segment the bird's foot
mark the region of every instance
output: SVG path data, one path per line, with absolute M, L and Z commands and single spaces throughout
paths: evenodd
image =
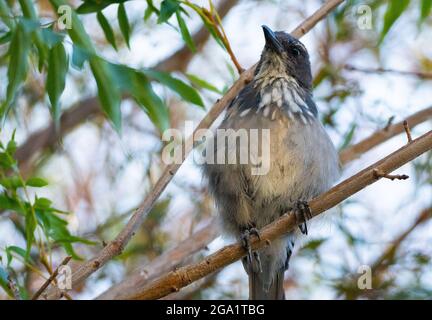
M 312 213 L 308 203 L 305 201 L 298 200 L 293 209 L 295 213 L 297 222 L 302 222 L 299 224 L 299 228 L 302 234 L 306 235 L 308 234 L 307 221 L 308 220 L 312 218 Z
M 262 270 L 261 263 L 259 255 L 259 253 L 255 251 L 253 253 L 250 243 L 250 239 L 253 234 L 259 238 L 257 239 L 261 239 L 260 236 L 259 230 L 255 227 L 250 227 L 244 229 L 241 235 L 241 238 L 243 246 L 247 253 L 246 259 L 245 262 L 249 269 L 251 271 L 255 273 L 260 273 Z

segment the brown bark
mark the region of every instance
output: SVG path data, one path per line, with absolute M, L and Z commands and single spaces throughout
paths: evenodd
M 308 203 L 314 217 L 333 207 L 369 185 L 379 180 L 373 172 L 377 169 L 388 174 L 424 153 L 432 149 L 432 131 L 429 132 L 407 144 L 398 150 L 344 181 L 332 188 L 327 192 L 315 198 Z M 182 288 L 242 258 L 246 253 L 241 244 L 232 244 L 221 249 L 197 263 L 175 270 L 147 285 L 139 290 L 139 292 L 124 298 L 129 299 L 158 299 L 167 295 L 173 292 L 177 292 Z M 290 231 L 302 221 L 296 221 L 296 214 L 290 213 L 284 215 L 280 218 L 267 226 L 260 232 L 260 239 L 254 237 L 251 242 L 251 247 L 255 250 L 263 247 L 267 244 Z
M 217 223 L 215 218 L 209 224 L 186 240 L 182 242 L 177 246 L 158 257 L 154 261 L 149 264 L 139 268 L 131 274 L 124 280 L 108 289 L 96 299 L 122 299 L 130 295 L 139 288 L 147 284 L 152 280 L 141 271 L 146 270 L 150 270 L 155 276 L 153 278 L 161 275 L 181 265 L 180 261 L 184 261 L 188 257 L 196 253 L 203 247 L 215 239 L 219 233 L 217 229 Z M 399 134 L 405 130 L 403 125 L 407 120 L 405 120 L 376 132 L 362 141 L 347 148 L 341 151 L 339 155 L 341 164 L 345 165 L 378 145 Z M 432 116 L 432 106 L 407 117 L 408 121 L 415 126 L 423 122 Z M 171 257 L 171 252 L 175 252 L 176 259 L 173 261 Z M 189 245 L 184 246 L 185 243 L 196 244 L 192 249 Z M 168 266 L 160 272 L 160 266 Z
M 96 256 L 82 264 L 72 275 L 72 282 L 73 286 L 81 283 L 110 260 L 121 253 L 123 249 L 133 236 L 159 197 L 182 164 L 171 164 L 166 167 L 154 188 L 135 212 L 126 225 L 120 232 L 115 239 L 105 246 Z M 240 77 L 222 98 L 216 102 L 196 128 L 192 136 L 188 138 L 182 160 L 183 161 L 192 149 L 193 143 L 193 137 L 198 130 L 208 128 L 222 112 L 229 103 L 252 78 L 254 73 L 255 65 L 240 75 Z M 299 25 L 291 34 L 296 37 L 300 37 L 312 28 L 328 14 L 332 10 L 344 0 L 329 0 L 320 7 L 314 14 Z M 55 288 L 48 292 L 48 299 L 56 299 L 60 297 L 60 292 Z

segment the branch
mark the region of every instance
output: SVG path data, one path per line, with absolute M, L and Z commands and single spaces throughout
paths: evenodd
M 136 292 L 136 288 L 140 288 L 149 283 L 152 279 L 172 270 L 180 265 L 188 257 L 194 254 L 216 238 L 218 234 L 216 219 L 213 219 L 204 227 L 189 238 L 155 259 L 150 264 L 140 267 L 120 283 L 112 286 L 95 299 L 102 299 L 106 300 L 117 299 L 122 299 Z M 381 130 L 355 145 L 346 148 L 339 153 L 341 165 L 345 165 L 355 159 L 355 157 L 368 151 L 381 143 L 402 132 L 403 122 L 391 126 L 387 126 L 385 130 L 386 134 L 383 138 Z M 432 107 L 411 115 L 408 119 L 416 120 L 417 125 L 428 118 L 428 116 L 432 116 Z M 153 273 L 151 277 L 147 274 L 149 269 Z M 174 255 L 177 258 L 174 262 L 171 257 Z M 159 269 L 163 266 L 167 266 L 163 270 Z M 373 137 L 382 137 L 381 139 L 371 138 Z M 195 245 L 191 250 L 191 244 Z
M 370 263 L 373 277 L 373 285 L 374 291 L 381 283 L 381 275 L 386 271 L 393 261 L 398 250 L 403 242 L 417 227 L 423 224 L 432 218 L 432 207 L 423 210 L 414 222 L 407 229 L 391 242 L 391 243 L 377 259 L 371 264 Z M 371 294 L 371 290 L 362 290 L 358 288 L 357 283 L 358 275 L 353 275 L 348 283 L 342 283 L 343 288 L 347 288 L 349 290 L 344 290 L 344 297 L 351 300 L 359 298 L 361 296 L 368 296 Z
M 110 260 L 121 253 L 151 209 L 182 164 L 169 164 L 164 170 L 151 193 L 146 198 L 114 240 L 102 249 L 95 257 L 84 263 L 72 274 L 72 282 L 73 286 L 81 283 Z M 187 140 L 185 144 L 185 150 L 182 154 L 182 163 L 193 148 L 193 141 L 197 131 L 201 129 L 207 129 L 216 119 L 230 102 L 239 92 L 243 87 L 253 79 L 254 70 L 256 65 L 241 74 L 239 78 L 222 98 L 216 102 L 199 124 L 192 135 Z M 340 3 L 345 0 L 329 0 L 312 15 L 297 27 L 291 34 L 296 37 L 300 37 L 312 28 Z M 48 296 L 49 299 L 55 299 L 60 297 L 60 293 L 54 287 Z
M 165 252 L 155 260 L 137 269 L 123 281 L 107 290 L 96 299 L 101 300 L 105 300 L 120 299 L 128 293 L 130 294 L 132 288 L 141 287 L 166 273 L 171 271 L 180 266 L 184 263 L 186 259 L 190 257 L 197 252 L 203 249 L 214 239 L 218 236 L 219 232 L 215 224 L 216 220 L 213 218 L 203 227 L 192 235 L 192 237 L 186 239 L 173 248 Z
M 405 76 L 405 75 L 418 77 L 418 78 L 426 80 L 431 80 L 432 78 L 432 73 L 428 72 L 410 71 L 405 71 L 392 69 L 378 68 L 364 68 L 358 67 L 351 65 L 346 65 L 345 64 L 344 69 L 351 71 L 355 71 L 359 72 L 372 74 L 376 73 L 380 74 L 384 73 L 388 73 Z
M 355 159 L 362 154 L 376 146 L 388 140 L 394 136 L 403 132 L 405 132 L 404 123 L 406 121 L 410 124 L 411 128 L 431 118 L 432 118 L 432 106 L 431 106 L 416 113 L 410 116 L 403 121 L 392 125 L 386 126 L 385 128 L 374 133 L 369 137 L 354 145 L 348 148 L 341 151 L 340 156 L 340 161 L 343 163 L 349 162 Z
M 50 276 L 46 281 L 34 295 L 33 294 L 32 300 L 37 300 L 39 297 L 46 289 L 56 278 L 59 272 L 60 267 L 67 265 L 70 260 L 71 260 L 72 256 L 67 256 L 61 263 L 57 268 Z
M 26 176 L 32 171 L 33 163 L 32 165 L 33 156 L 40 151 L 56 147 L 56 145 L 64 136 L 86 120 L 90 120 L 103 114 L 98 97 L 90 97 L 79 102 L 74 106 L 64 112 L 60 119 L 60 130 L 56 132 L 55 122 L 51 122 L 47 127 L 36 132 L 30 135 L 24 143 L 17 149 L 16 158 L 19 164 L 21 173 Z M 194 56 L 194 53 L 186 45 L 170 56 L 164 59 L 153 67 L 159 71 L 170 72 L 177 71 L 181 72 L 185 71 L 188 65 Z M 209 33 L 206 27 L 202 26 L 196 34 L 192 37 L 198 51 L 201 50 L 206 42 L 209 38 Z M 224 0 L 219 4 L 218 11 L 221 17 L 225 17 L 232 7 L 236 5 L 239 0 Z M 128 97 L 124 95 L 123 99 Z
M 420 137 L 353 176 L 335 186 L 325 193 L 315 198 L 308 203 L 314 217 L 333 207 L 369 185 L 377 181 L 373 171 L 377 169 L 385 173 L 389 173 L 400 167 L 424 153 L 432 149 L 432 130 Z M 204 277 L 242 258 L 246 253 L 242 245 L 238 243 L 224 247 L 200 262 L 175 270 L 147 285 L 141 289 L 139 293 L 127 297 L 127 299 L 158 299 L 179 290 L 195 281 Z M 256 250 L 263 247 L 267 244 L 285 234 L 291 230 L 302 221 L 296 221 L 296 215 L 292 213 L 284 215 L 280 218 L 262 229 L 260 233 L 260 239 L 254 237 L 251 242 L 252 249 Z

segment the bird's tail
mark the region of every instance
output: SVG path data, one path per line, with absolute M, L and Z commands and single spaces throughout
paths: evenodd
M 266 283 L 267 274 L 263 273 L 267 271 L 263 265 L 263 272 L 259 273 L 251 272 L 249 275 L 249 296 L 250 300 L 285 300 L 284 287 L 283 288 L 284 276 L 284 268 L 278 269 L 272 277 L 270 284 Z
M 249 278 L 249 300 L 285 300 L 284 287 L 284 273 L 288 268 L 290 259 L 294 246 L 294 242 L 293 237 L 286 237 L 288 238 L 276 240 L 269 246 L 256 252 L 258 255 L 260 268 L 254 267 L 254 263 L 248 263 L 248 259 L 247 257 L 242 261 Z

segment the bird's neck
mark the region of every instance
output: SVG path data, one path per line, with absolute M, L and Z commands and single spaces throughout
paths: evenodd
M 265 76 L 256 75 L 254 82 L 254 87 L 258 93 L 259 109 L 269 106 L 277 107 L 289 118 L 299 118 L 303 120 L 307 120 L 317 116 L 317 110 L 312 98 L 311 92 L 301 87 L 295 79 L 287 74 L 268 74 Z

